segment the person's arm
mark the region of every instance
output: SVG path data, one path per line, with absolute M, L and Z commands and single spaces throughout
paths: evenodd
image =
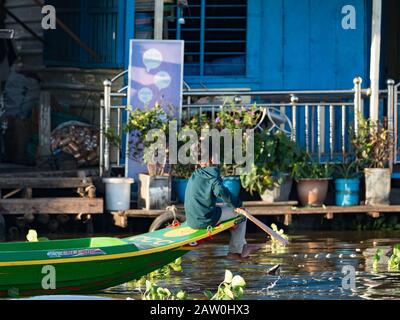
M 222 180 L 221 178 L 217 178 L 213 184 L 213 191 L 214 195 L 218 198 L 220 198 L 228 205 L 234 208 L 239 208 L 243 205 L 240 199 L 233 199 L 232 195 L 228 189 L 223 185 Z

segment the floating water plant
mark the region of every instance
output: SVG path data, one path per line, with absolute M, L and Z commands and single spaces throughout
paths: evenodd
M 240 276 L 238 275 L 233 276 L 232 272 L 226 269 L 224 281 L 219 285 L 216 293 L 214 294 L 210 291 L 205 291 L 204 293 L 207 298 L 211 300 L 239 300 L 243 297 L 244 291 L 246 284 L 245 280 Z
M 396 244 L 393 249 L 393 253 L 388 261 L 388 270 L 390 271 L 399 272 L 400 270 L 400 244 Z
M 182 270 L 182 265 L 181 267 L 182 260 L 180 257 L 173 262 L 161 268 L 156 270 L 141 278 L 137 280 L 127 283 L 128 286 L 139 287 L 145 285 L 147 280 L 151 281 L 162 280 L 166 279 L 170 277 L 171 270 L 175 271 L 176 272 L 181 272 Z
M 142 295 L 142 300 L 183 300 L 187 299 L 187 293 L 181 290 L 179 292 L 175 294 L 168 289 L 157 286 L 155 282 L 154 281 L 146 280 L 146 290 Z
M 377 249 L 375 255 L 373 257 L 373 269 L 375 272 L 378 268 L 378 264 L 381 258 L 381 256 L 383 252 L 381 249 Z

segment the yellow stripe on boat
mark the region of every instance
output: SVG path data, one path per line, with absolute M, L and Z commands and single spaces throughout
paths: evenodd
M 143 250 L 137 251 L 118 254 L 110 254 L 97 256 L 85 257 L 76 257 L 56 259 L 34 260 L 19 261 L 5 262 L 0 262 L 0 267 L 16 266 L 39 265 L 45 265 L 66 263 L 85 262 L 104 260 L 122 259 L 127 258 L 144 255 L 175 249 L 180 250 L 190 250 L 190 248 L 184 247 L 191 243 L 199 241 L 207 238 L 208 237 L 203 235 L 191 239 L 186 241 L 179 242 L 174 244 Z M 235 225 L 235 220 L 218 226 L 214 228 L 210 233 L 210 235 L 215 235 L 232 227 Z

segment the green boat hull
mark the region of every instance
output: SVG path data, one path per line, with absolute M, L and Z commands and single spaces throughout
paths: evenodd
M 194 249 L 202 242 L 219 233 L 229 229 L 244 221 L 243 216 L 224 223 L 210 230 L 193 230 L 184 224 L 178 227 L 164 229 L 149 233 L 123 239 L 111 238 L 92 238 L 38 242 L 8 243 L 0 244 L 0 297 L 92 293 L 137 279 L 172 262 L 189 251 Z

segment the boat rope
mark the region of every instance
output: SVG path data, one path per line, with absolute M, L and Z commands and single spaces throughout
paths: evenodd
M 172 212 L 173 216 L 173 221 L 168 227 L 172 228 L 179 227 L 181 224 L 179 220 L 178 220 L 176 215 L 177 209 L 175 205 L 171 205 L 173 206 L 168 206 L 166 209 L 166 211 L 168 211 Z

